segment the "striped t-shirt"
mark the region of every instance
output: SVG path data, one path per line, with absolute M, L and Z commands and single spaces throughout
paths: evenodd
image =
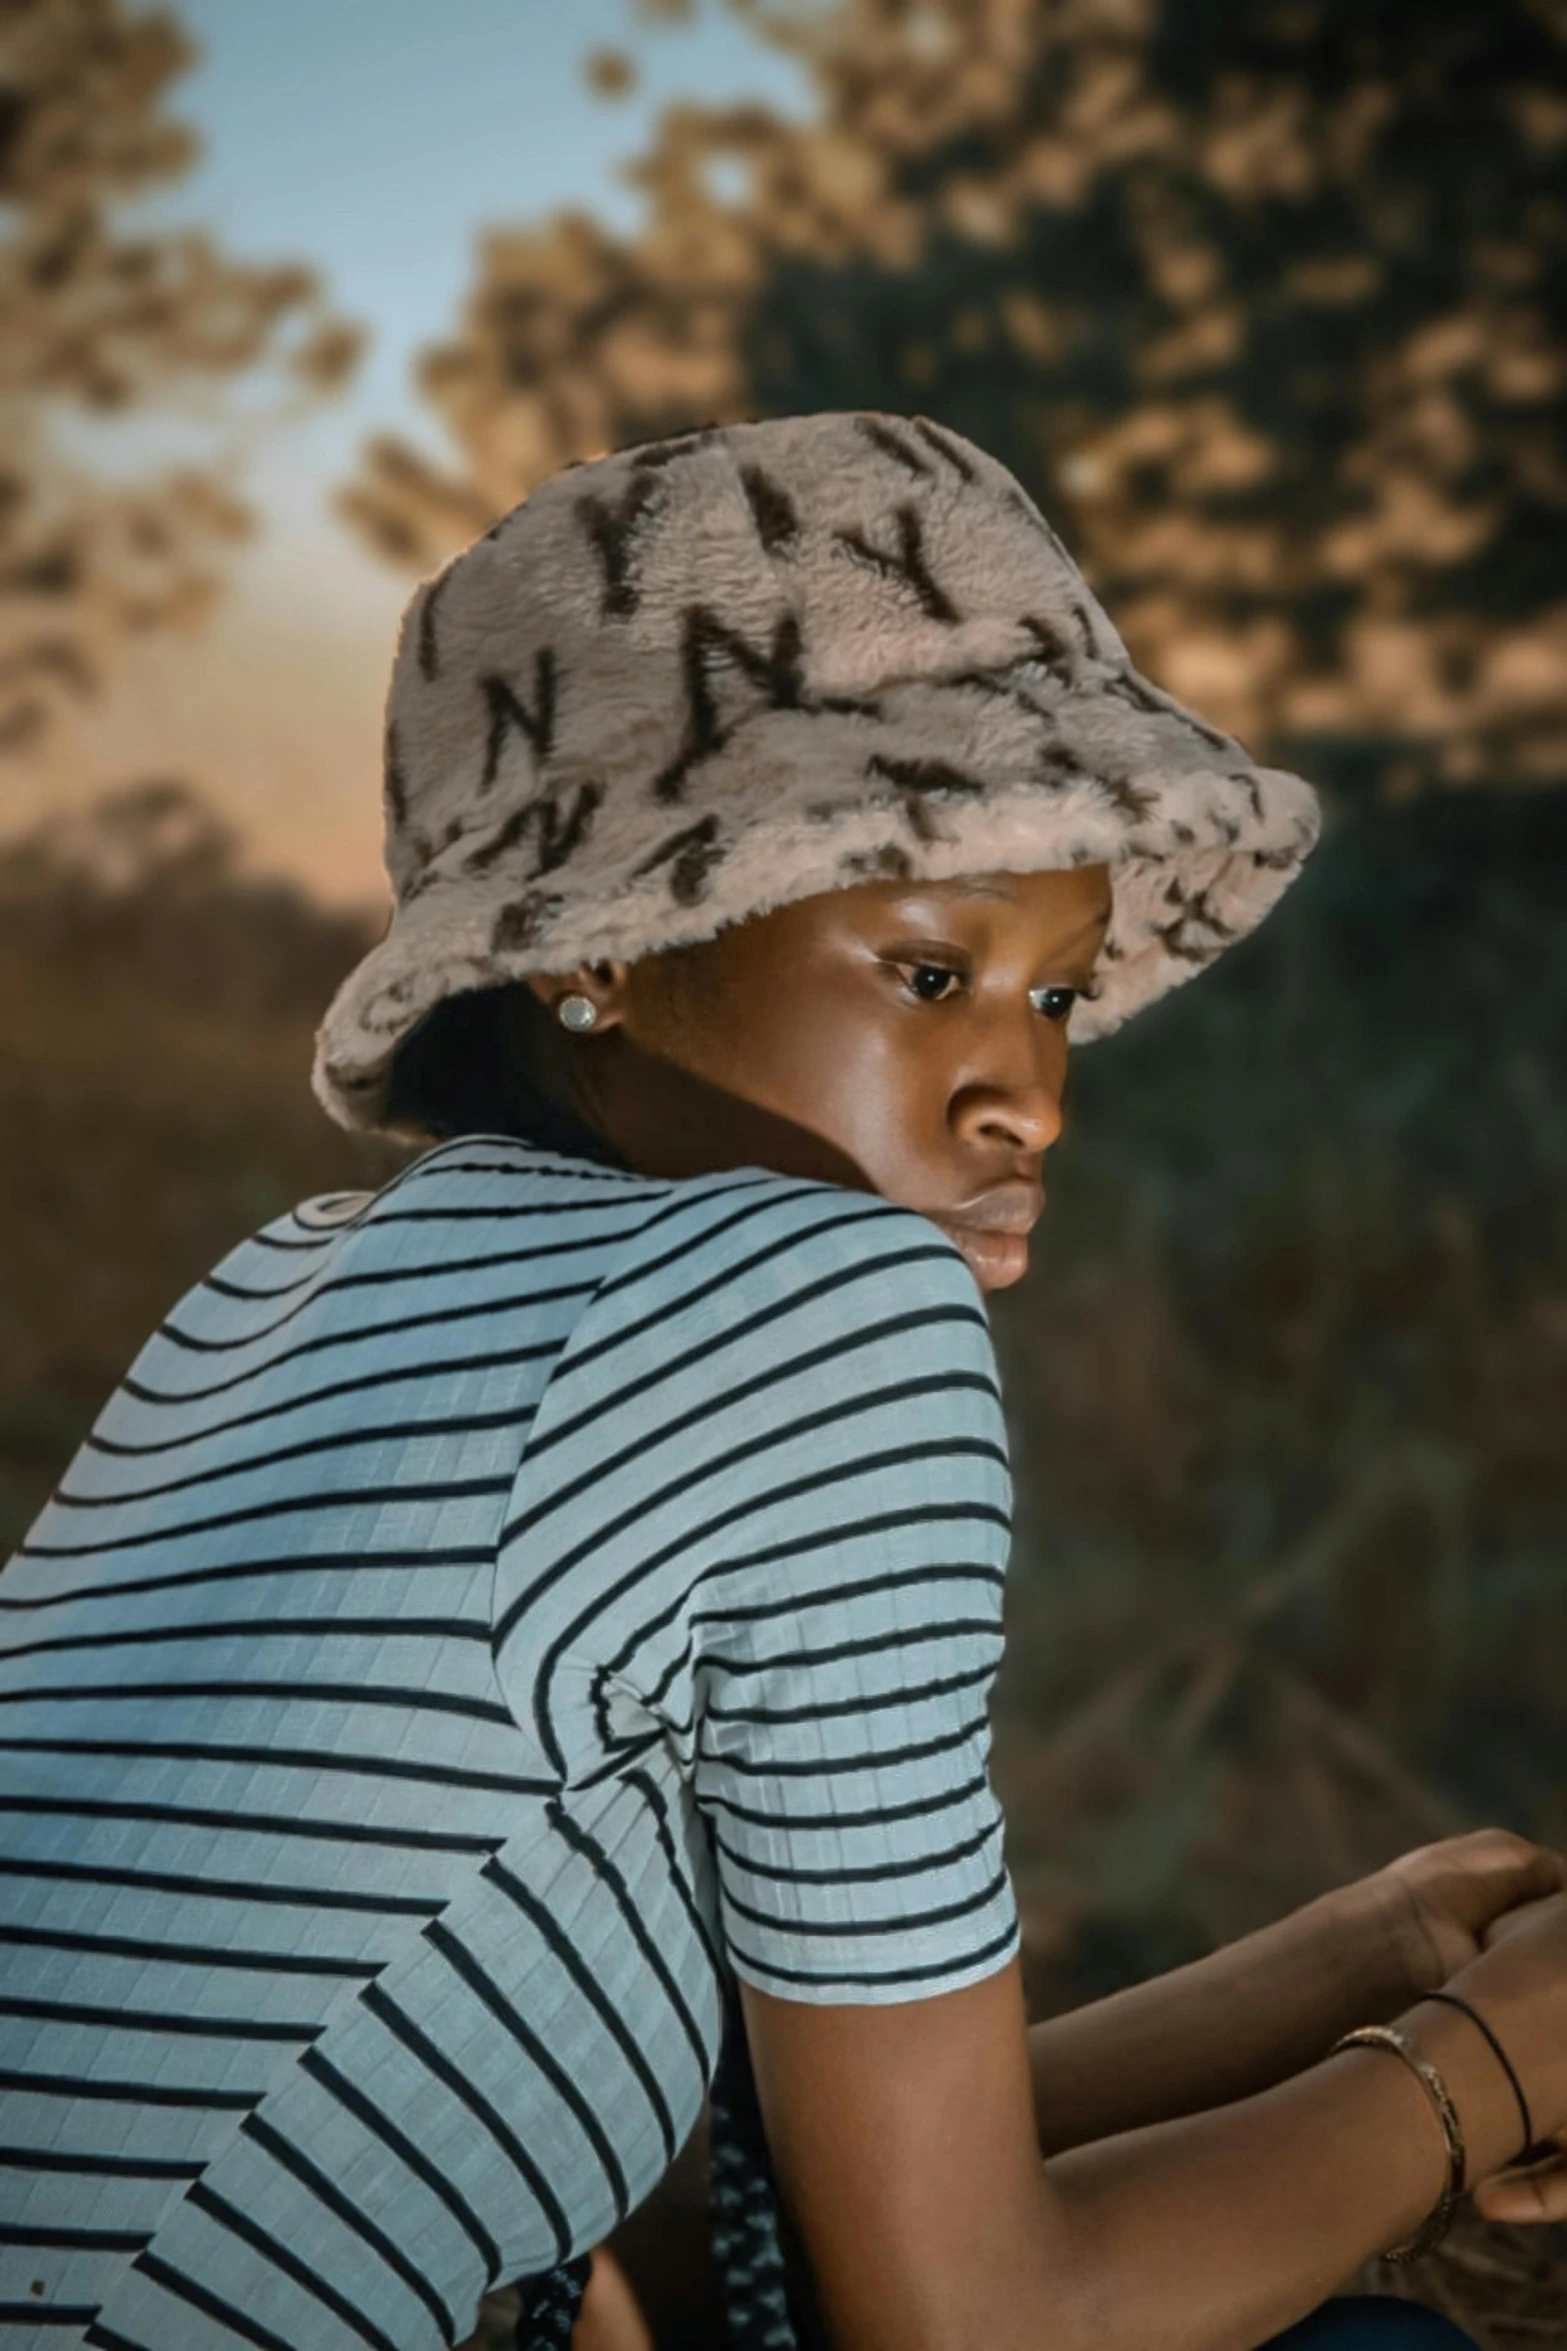
M 131 1368 L 0 1583 L 0 2346 L 119 2351 L 437 2351 L 470 2331 L 481 2294 L 596 2242 L 653 2189 L 695 2123 L 720 2045 L 724 1966 L 775 1995 L 819 2002 L 897 2002 L 977 1981 L 1013 1955 L 1018 1931 L 986 1756 L 1011 1499 L 995 1365 L 980 1293 L 954 1245 L 927 1219 L 868 1194 L 750 1168 L 666 1182 L 484 1136 L 440 1146 L 378 1193 L 314 1199 L 246 1241 L 180 1303 Z

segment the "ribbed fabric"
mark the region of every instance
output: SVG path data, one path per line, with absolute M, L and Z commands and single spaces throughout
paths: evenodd
M 928 1220 L 867 1195 L 750 1169 L 668 1184 L 486 1137 L 431 1152 L 379 1193 L 311 1201 L 246 1242 L 175 1308 L 115 1394 L 0 1584 L 0 2345 L 143 2351 L 434 2351 L 469 2332 L 481 2293 L 580 2254 L 653 2189 L 695 2122 L 719 2052 L 726 1967 L 777 1994 L 816 2001 L 896 2001 L 976 1981 L 1012 1956 L 1018 1932 L 986 1757 L 1011 1498 L 995 1369 L 981 1298 L 958 1252 Z

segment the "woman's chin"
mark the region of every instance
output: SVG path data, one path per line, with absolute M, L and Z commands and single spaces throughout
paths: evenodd
M 987 1293 L 1014 1285 L 1028 1270 L 1028 1237 L 1023 1234 L 981 1230 L 933 1218 L 939 1226 L 957 1246 L 981 1290 Z

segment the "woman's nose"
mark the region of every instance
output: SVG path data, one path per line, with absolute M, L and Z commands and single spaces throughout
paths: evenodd
M 1034 1071 L 1010 1082 L 996 1079 L 973 1083 L 961 1090 L 954 1102 L 954 1124 L 962 1141 L 994 1151 L 998 1146 L 1014 1152 L 1037 1156 L 1056 1142 L 1062 1127 L 1061 1081 L 1045 1073 Z

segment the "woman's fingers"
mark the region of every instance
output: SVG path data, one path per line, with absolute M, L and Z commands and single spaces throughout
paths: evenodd
M 1554 2157 L 1526 2168 L 1520 2167 L 1496 2174 L 1475 2189 L 1472 2200 L 1478 2212 L 1489 2221 L 1517 2225 L 1526 2225 L 1567 2220 L 1567 2133 L 1552 2141 L 1558 2151 Z
M 1412 1928 L 1411 1981 L 1417 1990 L 1443 1980 L 1476 1957 L 1493 1922 L 1529 1904 L 1567 1890 L 1567 1857 L 1502 1828 L 1485 1828 L 1438 1841 L 1399 1856 L 1370 1880 L 1396 1897 L 1400 1913 Z

